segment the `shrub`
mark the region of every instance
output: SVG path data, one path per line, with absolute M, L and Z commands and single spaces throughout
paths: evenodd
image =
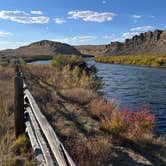
M 67 56 L 59 55 L 55 55 L 57 56 L 54 56 L 53 60 L 51 62 L 51 66 L 57 69 L 58 70 L 64 69 L 63 68 L 64 66 L 69 65 L 70 65 L 74 62 L 78 62 L 82 61 L 82 57 L 80 56 L 75 55 Z
M 135 112 L 131 110 L 125 109 L 126 110 L 121 110 L 115 109 L 111 112 L 110 116 L 104 117 L 101 121 L 101 128 L 113 134 L 123 136 L 137 142 L 142 142 L 151 141 L 153 136 L 154 117 L 155 116 L 151 114 L 148 108 L 144 107 L 141 107 L 139 111 Z
M 115 102 L 114 104 L 114 102 L 109 100 L 109 101 L 99 96 L 98 96 L 92 100 L 89 105 L 91 113 L 93 117 L 97 117 L 99 119 L 103 119 L 101 118 L 109 116 L 114 109 L 116 109 L 117 106 Z
M 130 111 L 126 111 L 126 119 L 129 124 L 128 137 L 133 140 L 138 141 L 145 141 L 150 139 L 151 140 L 153 136 L 154 119 L 155 121 L 154 115 L 151 114 L 148 108 L 144 107 L 142 107 L 139 111 L 135 112 L 134 113 Z
M 107 131 L 115 135 L 119 135 L 123 136 L 127 131 L 128 129 L 128 125 L 125 119 L 125 114 L 122 112 L 118 110 L 115 110 L 115 109 L 111 112 L 110 116 L 105 116 L 101 121 L 101 127 L 102 129 Z

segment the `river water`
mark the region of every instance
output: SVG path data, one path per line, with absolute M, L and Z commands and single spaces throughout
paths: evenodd
M 97 63 L 91 60 L 86 62 L 90 65 L 94 64 L 97 68 L 98 72 L 97 75 L 102 79 L 103 85 L 100 91 L 108 98 L 114 99 L 118 104 L 122 107 L 138 108 L 143 105 L 149 107 L 155 115 L 156 119 L 155 131 L 158 133 L 166 134 L 166 69 L 151 68 L 145 67 L 140 67 L 121 65 L 117 65 L 101 63 Z M 37 63 L 46 64 L 50 61 L 38 61 Z

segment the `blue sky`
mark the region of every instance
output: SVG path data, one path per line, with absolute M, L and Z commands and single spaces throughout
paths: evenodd
M 68 43 L 72 45 L 95 44 L 107 44 L 113 41 L 123 41 L 127 38 L 131 38 L 132 36 L 146 31 L 158 29 L 166 29 L 166 14 L 165 10 L 166 4 L 166 0 L 0 0 L 0 49 L 13 48 L 28 44 L 35 41 L 46 39 Z

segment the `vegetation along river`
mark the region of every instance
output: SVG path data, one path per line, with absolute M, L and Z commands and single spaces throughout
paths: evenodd
M 126 107 L 131 108 L 135 107 L 136 109 L 143 105 L 150 107 L 155 115 L 156 119 L 156 125 L 155 130 L 159 133 L 166 134 L 166 69 L 151 68 L 145 67 L 141 67 L 121 65 L 117 65 L 101 63 L 97 63 L 91 60 L 86 62 L 90 65 L 94 64 L 97 68 L 98 72 L 97 75 L 101 78 L 103 82 L 103 87 L 99 90 L 107 97 L 116 100 L 121 107 Z M 47 63 L 50 61 L 38 61 L 37 63 Z

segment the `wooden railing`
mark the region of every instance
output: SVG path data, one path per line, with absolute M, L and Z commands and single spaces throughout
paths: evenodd
M 15 77 L 15 113 L 14 111 L 15 119 L 15 136 L 18 137 L 22 134 L 26 133 L 30 140 L 33 149 L 36 156 L 36 159 L 38 163 L 38 165 L 45 165 L 52 166 L 56 165 L 61 166 L 74 166 L 76 165 L 65 148 L 62 143 L 58 138 L 54 130 L 49 123 L 46 118 L 42 113 L 35 100 L 29 90 L 25 82 L 24 81 L 24 77 L 19 64 L 17 62 L 15 69 L 16 76 Z

